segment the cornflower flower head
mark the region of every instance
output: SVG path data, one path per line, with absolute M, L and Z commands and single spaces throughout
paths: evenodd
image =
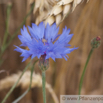
M 20 40 L 22 44 L 19 46 L 14 46 L 16 47 L 15 51 L 22 53 L 21 54 L 20 56 L 24 57 L 22 61 L 22 62 L 26 60 L 27 58 L 31 57 L 32 60 L 34 57 L 38 57 L 38 58 L 43 57 L 46 59 L 44 60 L 51 58 L 55 61 L 55 58 L 65 58 L 66 61 L 68 57 L 68 55 L 67 54 L 72 52 L 74 50 L 78 48 L 73 47 L 75 48 L 69 48 L 70 45 L 68 43 L 71 39 L 73 35 L 74 34 L 68 34 L 70 33 L 70 29 L 67 29 L 67 27 L 64 28 L 62 34 L 60 35 L 58 35 L 59 27 L 56 27 L 56 26 L 55 22 L 51 27 L 48 23 L 46 26 L 46 28 L 43 22 L 42 22 L 37 26 L 36 24 L 32 23 L 32 28 L 28 26 L 28 27 L 30 34 L 28 32 L 26 27 L 24 26 L 22 30 L 21 28 L 21 34 L 23 35 L 18 35 L 18 37 Z M 28 47 L 28 50 L 20 48 L 23 46 L 24 47 Z

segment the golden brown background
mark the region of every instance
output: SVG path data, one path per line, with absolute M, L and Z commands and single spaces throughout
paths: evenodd
M 59 99 L 60 99 L 60 95 L 73 95 L 78 94 L 79 81 L 80 81 L 81 74 L 91 47 L 90 43 L 93 38 L 97 36 L 101 36 L 101 41 L 103 40 L 102 36 L 103 34 L 103 0 L 91 0 L 87 3 L 86 4 L 86 0 L 85 0 L 80 4 L 78 5 L 74 11 L 74 12 L 70 13 L 67 17 L 60 25 L 60 33 L 61 33 L 66 24 L 66 26 L 71 29 L 71 33 L 75 33 L 70 43 L 72 46 L 80 47 L 78 49 L 69 54 L 69 58 L 67 62 L 63 59 L 57 59 L 55 63 L 54 61 L 50 59 L 50 67 L 47 71 L 46 73 L 47 81 L 52 87 L 58 98 Z M 101 45 L 99 48 L 95 49 L 92 55 L 87 68 L 84 79 L 82 91 L 82 94 L 95 95 L 93 94 L 99 95 L 103 94 L 103 42 L 101 42 Z M 16 73 L 20 70 L 23 70 L 28 61 L 23 63 L 21 62 L 22 58 L 20 56 L 19 58 L 19 53 L 14 51 L 14 46 L 12 45 L 19 45 L 20 43 L 19 39 L 16 36 L 2 57 L 4 60 L 3 64 L 1 65 L 0 70 L 4 70 L 7 72 L 0 73 L 0 81 L 8 75 L 9 76 L 14 73 Z M 8 39 L 9 39 L 18 27 L 23 20 L 28 11 L 28 5 L 27 0 L 12 0 L 12 7 L 10 15 L 9 26 L 9 32 L 10 34 Z M 42 98 L 42 91 L 41 87 L 35 87 L 31 89 L 31 91 L 18 103 L 42 103 L 43 99 Z M 5 25 L 6 15 L 7 1 L 5 0 L 6 2 L 0 2 L 0 45 L 1 45 L 5 31 Z M 10 103 L 23 93 L 26 89 L 22 89 L 19 85 L 13 92 L 8 99 L 6 103 Z M 34 17 L 35 15 L 31 14 L 27 20 L 26 21 L 26 25 L 30 25 L 33 22 L 35 22 Z M 0 90 L 0 102 L 6 94 L 10 88 L 6 89 Z M 47 103 L 54 103 L 50 94 L 47 89 Z M 36 73 L 41 73 L 40 70 L 36 69 Z

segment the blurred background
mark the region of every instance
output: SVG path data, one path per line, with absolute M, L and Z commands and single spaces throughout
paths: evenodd
M 70 47 L 80 47 L 67 56 L 69 56 L 68 62 L 63 59 L 56 59 L 56 62 L 50 59 L 50 66 L 48 70 L 46 72 L 46 82 L 51 85 L 51 87 L 55 93 L 59 101 L 61 95 L 77 95 L 78 93 L 79 83 L 81 75 L 82 72 L 87 58 L 90 50 L 91 50 L 91 46 L 90 44 L 92 39 L 98 36 L 101 36 L 101 41 L 103 40 L 102 36 L 103 34 L 103 0 L 90 0 L 87 4 L 86 0 L 83 0 L 76 8 L 76 9 L 67 16 L 63 22 L 59 25 L 60 29 L 59 33 L 62 33 L 62 29 L 66 26 L 71 29 L 71 33 L 75 34 L 69 44 L 73 45 Z M 26 65 L 29 61 L 29 59 L 25 62 L 20 62 L 22 61 L 22 57 L 20 57 L 20 53 L 14 51 L 14 45 L 20 45 L 20 42 L 17 36 L 20 32 L 20 28 L 17 30 L 19 31 L 16 36 L 11 40 L 10 44 L 1 57 L 3 61 L 0 67 L 0 102 L 4 97 L 7 93 L 15 81 L 15 77 L 13 81 L 6 82 L 6 78 L 12 77 L 14 73 L 16 75 L 18 72 L 23 70 Z M 92 95 L 103 95 L 103 43 L 102 41 L 100 47 L 94 50 L 94 51 L 88 64 L 83 83 L 82 92 L 81 94 Z M 10 14 L 8 30 L 9 34 L 8 33 L 7 44 L 13 35 L 19 26 L 20 26 L 26 15 L 29 11 L 31 6 L 28 5 L 28 1 L 26 0 L 11 0 L 10 2 L 12 5 Z M 43 99 L 42 98 L 42 90 L 41 86 L 37 85 L 33 86 L 30 92 L 18 103 L 42 103 Z M 5 36 L 7 12 L 6 14 L 8 2 L 10 0 L 0 0 L 0 46 L 2 45 L 4 34 Z M 6 103 L 10 103 L 18 97 L 26 90 L 28 86 L 24 86 L 25 88 L 19 84 L 9 97 Z M 32 12 L 26 20 L 25 23 L 26 26 L 29 25 L 31 26 L 31 23 L 35 23 L 35 14 L 34 16 Z M 52 94 L 48 88 L 47 91 L 47 103 L 54 103 L 54 101 L 51 94 Z M 37 63 L 34 70 L 36 74 L 41 75 L 41 73 L 38 67 L 38 63 Z M 24 78 L 25 83 L 26 82 L 26 78 Z M 25 84 L 28 85 L 30 84 Z

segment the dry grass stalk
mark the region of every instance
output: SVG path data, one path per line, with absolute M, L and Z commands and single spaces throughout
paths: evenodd
M 31 3 L 35 2 L 34 12 L 32 12 L 36 15 L 34 16 L 38 15 L 36 18 L 36 24 L 38 24 L 42 21 L 46 22 L 45 23 L 45 24 L 49 23 L 50 25 L 54 23 L 55 21 L 58 26 L 64 19 L 67 15 L 69 13 L 72 11 L 74 11 L 74 10 L 78 4 L 82 2 L 84 0 L 30 0 L 30 4 L 33 4 Z M 38 14 L 35 13 L 38 12 Z
M 8 89 L 8 88 L 12 87 L 14 83 L 18 80 L 18 78 L 21 74 L 23 72 L 20 71 L 16 74 L 12 74 L 12 75 L 5 78 L 0 81 L 0 90 Z M 30 71 L 26 71 L 19 82 L 17 86 L 21 86 L 22 89 L 27 89 L 29 86 L 30 82 L 30 78 L 31 72 Z M 42 79 L 40 75 L 38 74 L 33 73 L 33 76 L 31 88 L 38 87 L 42 87 Z M 51 85 L 47 83 L 46 82 L 46 87 L 51 95 L 52 95 L 53 99 L 55 102 L 55 103 L 59 103 L 59 101 L 56 95 L 51 87 Z

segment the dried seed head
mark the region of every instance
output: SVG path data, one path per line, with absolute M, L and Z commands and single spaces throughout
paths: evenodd
M 45 20 L 45 24 L 49 23 L 51 26 L 55 21 L 55 17 L 54 16 L 50 16 Z
M 46 11 L 45 11 L 40 14 L 42 15 L 39 15 L 36 19 L 35 23 L 38 25 L 41 21 L 42 23 L 42 20 L 46 18 L 48 15 Z
M 70 3 L 74 1 L 72 0 L 62 0 L 56 4 L 61 5 L 65 5 Z
M 64 6 L 63 11 L 63 15 L 67 15 L 71 10 L 71 4 L 68 4 Z
M 76 7 L 82 0 L 74 0 L 73 2 L 73 6 L 72 11 L 73 9 L 73 12 Z
M 54 6 L 52 10 L 50 15 L 57 15 L 63 11 L 63 10 L 62 6 L 61 6 L 58 5 Z
M 35 15 L 36 11 L 39 11 L 39 15 L 42 11 L 47 11 L 52 9 L 50 8 L 52 8 L 55 3 L 56 5 L 56 0 L 30 0 L 29 2 L 31 5 L 34 1 L 35 3 L 34 10 L 33 14 L 34 13 Z
M 56 24 L 59 25 L 59 23 L 60 23 L 62 19 L 62 15 L 60 14 L 59 13 L 56 17 Z
M 68 13 L 72 12 L 70 11 L 74 11 L 74 10 L 78 4 L 82 2 L 84 0 L 34 0 L 35 1 L 34 14 L 37 12 L 38 12 L 38 15 L 36 14 L 37 15 L 36 20 L 36 24 L 38 24 L 42 21 L 44 21 L 46 25 L 48 22 L 51 26 L 55 21 L 58 26 L 60 23 L 61 22 L 64 20 Z M 30 4 L 31 3 L 34 1 L 32 0 L 30 0 Z M 88 1 L 90 0 L 86 0 Z

